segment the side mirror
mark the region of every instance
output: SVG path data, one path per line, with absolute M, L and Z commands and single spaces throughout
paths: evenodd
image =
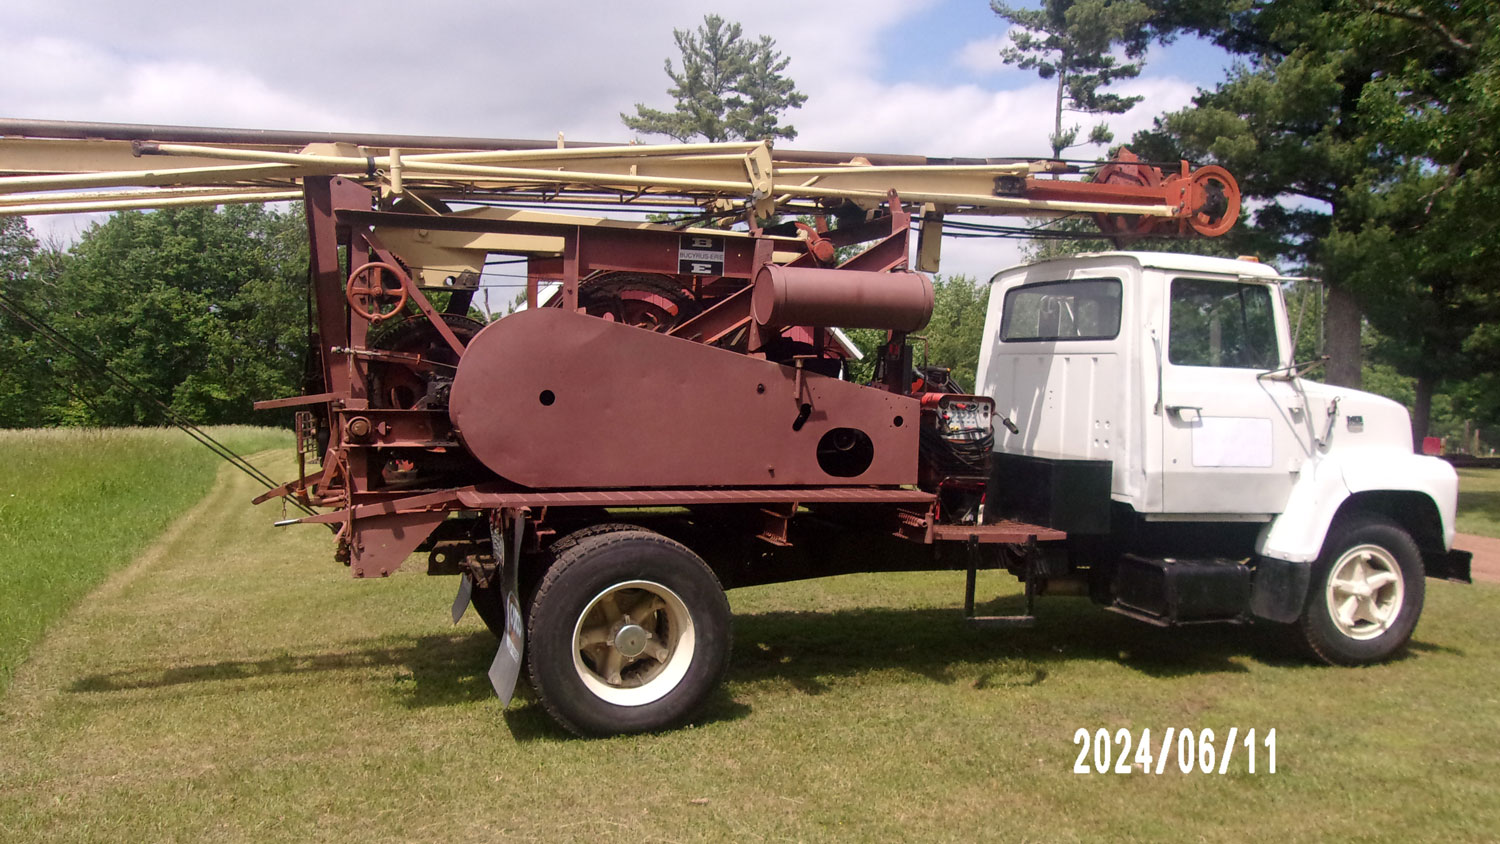
M 1283 381 L 1293 381 L 1329 361 L 1330 356 L 1325 354 L 1311 361 L 1293 364 L 1289 366 L 1260 373 L 1257 377 L 1263 379 Z

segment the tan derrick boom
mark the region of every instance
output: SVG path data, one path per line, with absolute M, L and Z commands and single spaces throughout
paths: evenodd
M 1098 215 L 1106 229 L 1130 234 L 1116 217 L 1149 218 L 1157 231 L 1172 228 L 1213 236 L 1227 230 L 1237 217 L 1239 194 L 1233 179 L 1217 166 L 1165 176 L 1129 156 L 1100 170 L 1093 182 L 1054 178 L 1078 171 L 1060 161 L 1011 159 L 937 159 L 920 156 L 841 153 L 773 149 L 769 142 L 659 145 L 613 145 L 470 138 L 367 135 L 0 119 L 0 213 L 29 215 L 297 199 L 308 176 L 338 176 L 379 191 L 383 204 L 408 199 L 417 209 L 438 213 L 435 203 L 495 200 L 560 207 L 601 204 L 694 207 L 711 214 L 769 217 L 776 213 L 809 212 L 846 202 L 874 209 L 895 190 L 903 201 L 937 215 Z
M 1046 580 L 1045 544 L 1066 540 L 1060 530 L 1003 520 L 981 506 L 987 490 L 1008 482 L 991 471 L 995 400 L 960 393 L 942 370 L 916 370 L 906 338 L 929 321 L 946 217 L 1087 215 L 1109 236 L 1224 234 L 1239 215 L 1236 182 L 1217 166 L 1164 173 L 1127 153 L 1085 174 L 1065 162 L 812 152 L 772 148 L 770 143 L 627 145 L 0 120 L 0 215 L 30 215 L 302 199 L 307 214 L 315 322 L 306 394 L 258 402 L 259 409 L 298 407 L 299 476 L 268 493 L 329 510 L 298 520 L 335 528 L 337 555 L 358 578 L 390 575 L 413 551 L 428 550 L 430 571 L 463 575 L 458 611 L 471 602 L 503 641 L 490 677 L 508 701 L 525 652 L 537 695 L 565 727 L 589 734 L 657 729 L 688 718 L 719 678 L 728 655 L 728 610 L 721 587 L 869 570 L 969 569 L 969 608 L 977 567 L 1005 567 L 1031 585 Z M 485 325 L 468 314 L 487 260 L 497 254 L 525 263 L 528 308 Z M 850 383 L 839 328 L 885 329 L 872 384 Z M 663 212 L 680 223 L 639 222 L 560 212 Z M 797 214 L 814 222 L 770 223 Z M 1029 615 L 989 622 L 1029 624 Z

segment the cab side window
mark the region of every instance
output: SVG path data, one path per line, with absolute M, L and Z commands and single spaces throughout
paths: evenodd
M 1168 351 L 1168 359 L 1173 365 L 1269 370 L 1280 366 L 1271 293 L 1266 285 L 1178 277 L 1172 281 Z

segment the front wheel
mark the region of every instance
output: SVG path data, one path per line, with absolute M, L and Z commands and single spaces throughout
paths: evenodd
M 1404 646 L 1412 635 L 1423 605 L 1425 580 L 1419 551 L 1408 533 L 1390 521 L 1362 515 L 1344 522 L 1332 535 L 1320 559 L 1299 626 L 1307 645 L 1320 659 L 1335 665 L 1362 665 L 1382 661 Z
M 697 711 L 718 683 L 727 665 L 731 637 L 729 605 L 717 578 L 699 557 L 673 540 L 646 530 L 616 530 L 585 537 L 560 553 L 546 573 L 532 603 L 528 628 L 528 664 L 532 685 L 547 711 L 565 728 L 582 735 L 608 735 L 656 730 L 680 724 Z

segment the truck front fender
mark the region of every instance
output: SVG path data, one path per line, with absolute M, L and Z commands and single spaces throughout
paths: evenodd
M 1364 507 L 1388 515 L 1412 534 L 1424 551 L 1443 552 L 1451 548 L 1457 499 L 1457 474 L 1447 462 L 1434 458 L 1411 454 L 1374 453 L 1362 450 L 1324 455 L 1306 467 L 1290 494 L 1285 509 L 1262 530 L 1255 549 L 1259 555 L 1294 562 L 1313 562 L 1321 554 L 1324 540 L 1336 517 L 1347 507 Z
M 1307 463 L 1293 487 L 1282 512 L 1263 528 L 1257 540 L 1256 552 L 1260 556 L 1301 563 L 1310 563 L 1319 557 L 1328 527 L 1350 493 L 1341 469 L 1334 460 L 1322 459 Z

